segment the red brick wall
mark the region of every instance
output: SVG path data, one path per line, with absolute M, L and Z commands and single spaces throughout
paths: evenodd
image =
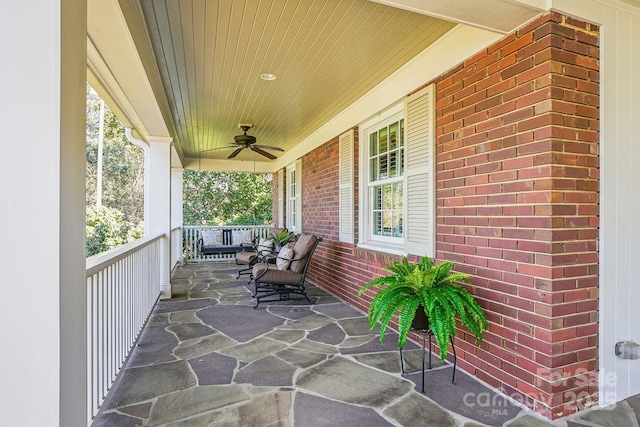
M 597 245 L 598 230 L 599 50 L 598 28 L 552 13 L 520 29 L 446 73 L 437 83 L 436 97 L 437 231 L 437 258 L 456 262 L 458 270 L 471 274 L 475 293 L 488 310 L 491 325 L 480 350 L 473 346 L 473 337 L 465 333 L 457 343 L 466 350 L 462 366 L 486 382 L 511 394 L 516 390 L 528 396 L 527 402 L 547 417 L 558 418 L 590 403 L 597 395 L 596 385 L 589 382 L 597 377 L 598 264 Z
M 598 292 L 598 200 L 599 34 L 595 27 L 552 12 L 490 46 L 436 79 L 436 187 L 437 259 L 453 261 L 457 270 L 471 274 L 471 288 L 485 309 L 491 324 L 481 347 L 474 346 L 473 337 L 461 329 L 456 339 L 458 366 L 508 394 L 523 396 L 526 403 L 548 418 L 558 418 L 590 404 L 597 398 Z M 303 157 L 303 229 L 326 238 L 312 264 L 310 280 L 365 311 L 369 301 L 357 298 L 357 291 L 394 257 L 338 242 L 338 143 L 336 138 Z

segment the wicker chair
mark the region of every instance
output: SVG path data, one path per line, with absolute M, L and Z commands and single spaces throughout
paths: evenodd
M 305 299 L 311 303 L 305 291 L 305 278 L 313 254 L 318 245 L 323 239 L 311 234 L 301 234 L 293 246 L 293 256 L 287 269 L 281 270 L 272 261 L 277 261 L 278 257 L 266 255 L 264 262 L 257 263 L 253 267 L 252 272 L 255 289 L 253 296 L 256 300 L 255 309 L 262 302 L 284 301 Z

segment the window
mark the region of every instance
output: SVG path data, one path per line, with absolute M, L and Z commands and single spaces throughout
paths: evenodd
M 404 187 L 404 119 L 394 117 L 390 123 L 375 128 L 368 132 L 369 146 L 369 177 L 368 181 L 371 216 L 370 221 L 372 238 L 390 240 L 385 238 L 402 239 L 403 235 L 402 225 L 404 205 L 403 201 Z
M 296 219 L 297 221 L 296 214 L 296 175 L 295 164 L 294 164 L 287 167 L 287 228 L 290 230 L 295 231 Z
M 287 166 L 285 171 L 286 175 L 286 210 L 287 214 L 286 221 L 286 228 L 297 233 L 302 233 L 302 162 L 300 158 L 296 162 Z
M 360 181 L 359 246 L 395 254 L 408 254 L 435 257 L 435 193 L 433 84 L 407 97 L 403 102 L 391 107 L 377 117 L 361 125 L 363 137 L 360 141 L 360 176 L 364 178 Z
M 404 109 L 399 105 L 383 116 L 375 119 L 363 125 L 362 139 L 360 152 L 361 158 L 361 176 L 366 178 L 361 182 L 360 245 L 374 246 L 376 250 L 382 248 L 392 252 L 401 250 L 404 242 L 404 228 L 405 204 L 404 198 L 405 177 Z
M 285 215 L 284 204 L 284 197 L 285 193 L 284 184 L 284 172 L 282 169 L 278 171 L 277 178 L 278 197 L 277 220 L 276 224 L 279 229 L 285 227 L 284 222 Z

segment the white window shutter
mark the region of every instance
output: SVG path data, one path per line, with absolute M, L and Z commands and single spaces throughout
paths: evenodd
M 350 243 L 354 243 L 354 190 L 353 186 L 354 166 L 354 130 L 352 129 L 339 136 L 339 241 Z
M 302 160 L 298 159 L 295 166 L 296 182 L 296 187 L 295 185 L 296 193 L 295 197 L 296 209 L 296 223 L 295 225 L 297 233 L 302 233 L 302 195 L 302 184 L 303 186 L 302 177 Z
M 412 255 L 435 257 L 435 131 L 434 85 L 433 84 L 406 98 L 405 104 L 405 171 L 406 187 L 405 194 L 406 218 L 405 251 Z
M 284 186 L 284 170 L 280 169 L 277 174 L 277 185 L 278 190 L 277 199 L 278 197 L 277 204 L 278 209 L 277 213 L 278 215 L 276 224 L 278 228 L 284 228 L 284 213 L 286 209 L 284 198 L 285 189 Z

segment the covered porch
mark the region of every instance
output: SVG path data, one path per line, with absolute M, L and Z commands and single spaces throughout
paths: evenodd
M 402 386 L 398 399 L 414 399 L 413 386 L 389 367 L 390 350 L 376 368 L 355 358 L 344 341 L 368 336 L 347 333 L 341 319 L 323 311 L 327 305 L 343 306 L 335 297 L 362 311 L 368 300 L 357 298 L 357 291 L 395 258 L 426 256 L 452 262 L 472 279 L 469 287 L 488 313 L 490 325 L 481 348 L 460 328 L 456 341 L 461 382 L 468 373 L 506 396 L 521 395 L 526 406 L 551 421 L 588 408 L 624 401 L 640 393 L 640 361 L 616 357 L 615 343 L 638 340 L 640 290 L 635 279 L 634 260 L 640 256 L 640 224 L 632 218 L 640 207 L 636 193 L 640 179 L 635 117 L 640 113 L 639 59 L 640 2 L 633 0 L 352 1 L 300 2 L 253 2 L 78 0 L 40 0 L 2 7 L 0 31 L 3 65 L 0 69 L 1 123 L 7 148 L 0 171 L 3 204 L 0 277 L 7 290 L 0 312 L 0 340 L 11 344 L 3 354 L 0 368 L 7 411 L 0 413 L 3 425 L 84 425 L 92 423 L 149 315 L 152 319 L 141 340 L 163 348 L 132 359 L 146 366 L 155 353 L 176 362 L 176 348 L 188 344 L 193 329 L 224 335 L 224 331 L 199 317 L 196 308 L 178 309 L 211 298 L 214 308 L 244 309 L 242 283 L 229 281 L 218 265 L 183 267 L 182 174 L 185 168 L 273 173 L 274 225 L 316 234 L 325 240 L 307 277 L 318 289 L 319 303 L 306 308 L 307 318 L 323 318 L 345 340 L 333 344 L 319 327 L 305 330 L 303 339 L 334 350 L 308 369 L 345 360 Z M 145 238 L 87 261 L 84 254 L 85 158 L 85 84 L 88 79 L 130 129 L 126 135 L 145 150 Z M 290 389 L 260 393 L 251 380 L 237 385 L 232 414 L 255 397 L 291 399 L 294 421 L 298 399 L 326 399 L 342 408 L 355 403 L 305 386 L 293 374 Z M 170 398 L 140 394 L 104 412 L 134 423 L 151 418 Z M 250 133 L 282 155 L 255 159 L 249 146 L 231 146 L 238 123 L 255 123 Z M 289 51 L 288 79 L 262 80 L 254 67 Z M 287 347 L 261 355 L 306 371 L 277 353 L 307 348 L 271 336 L 266 339 Z M 400 424 L 390 402 L 373 404 L 377 419 Z M 234 375 L 261 367 L 219 348 L 221 356 L 235 358 Z M 264 313 L 279 322 L 270 335 L 299 320 L 268 308 Z M 314 31 L 292 29 L 300 12 Z M 196 373 L 184 385 L 197 402 Z M 632 419 L 633 399 L 615 407 Z M 199 282 L 198 268 L 213 268 L 205 282 Z M 233 332 L 229 348 L 247 343 Z M 353 30 L 374 30 L 352 40 Z M 393 200 L 383 207 L 377 193 Z M 388 31 L 375 31 L 377 24 L 389 24 Z M 341 55 L 340 67 L 328 60 Z M 375 360 L 378 351 L 361 354 Z
M 422 342 L 409 342 L 404 349 L 404 371 L 402 375 L 395 333 L 387 333 L 384 344 L 380 344 L 377 330 L 370 330 L 364 314 L 338 298 L 312 285 L 308 288 L 313 304 L 289 302 L 265 304 L 255 311 L 249 286 L 244 279 L 236 280 L 237 266 L 228 262 L 189 263 L 177 268 L 172 277 L 174 297 L 156 306 L 120 378 L 110 393 L 96 422 L 97 426 L 165 425 L 194 427 L 216 425 L 253 426 L 425 426 L 498 426 L 539 427 L 568 424 L 572 426 L 591 425 L 630 426 L 640 420 L 640 397 L 630 398 L 613 409 L 590 411 L 555 424 L 546 421 L 515 399 L 499 393 L 460 370 L 451 385 L 453 364 L 441 362 L 437 354 L 433 354 L 432 369 L 428 369 L 428 351 L 426 357 L 425 390 L 422 394 Z

